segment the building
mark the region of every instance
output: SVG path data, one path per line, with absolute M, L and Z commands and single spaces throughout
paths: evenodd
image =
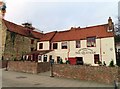
M 38 57 L 38 61 L 43 62 L 49 61 L 53 58 L 55 63 L 59 63 L 62 58 L 63 62 L 66 62 L 66 60 L 69 60 L 71 64 L 90 64 L 95 65 L 101 62 L 101 63 L 105 63 L 107 66 L 113 59 L 115 65 L 116 63 L 115 45 L 114 38 L 114 28 L 113 23 L 111 18 L 109 16 L 108 23 L 109 24 L 106 24 L 94 26 L 83 28 L 77 27 L 79 28 L 73 28 L 73 27 L 69 30 L 57 32 L 53 32 L 45 34 L 44 35 L 41 39 L 40 42 L 37 43 L 37 52 L 36 50 Z
M 42 37 L 43 33 L 41 33 L 34 31 L 34 28 L 30 27 L 23 26 L 15 24 L 6 20 L 2 19 L 2 24 L 1 22 L 2 26 L 0 28 L 0 34 L 2 43 L 1 46 L 1 55 L 0 59 L 4 59 L 7 60 L 5 59 L 14 60 L 18 60 L 25 59 L 23 58 L 24 56 L 22 55 L 25 55 L 30 52 L 37 50 L 37 43 L 40 39 Z M 29 58 L 29 57 L 26 58 L 27 60 L 32 60 L 30 59 Z M 34 58 L 33 61 L 35 61 Z
M 120 42 L 116 42 L 116 55 L 117 65 L 119 65 L 120 67 Z

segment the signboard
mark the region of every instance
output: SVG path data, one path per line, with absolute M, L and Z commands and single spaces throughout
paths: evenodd
M 81 55 L 89 54 L 93 54 L 97 53 L 93 50 L 88 48 L 81 48 L 83 49 L 79 49 L 77 53 L 76 51 L 76 54 L 83 54 Z

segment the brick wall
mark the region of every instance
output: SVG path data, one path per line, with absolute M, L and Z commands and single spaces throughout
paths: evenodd
M 37 73 L 45 72 L 50 70 L 50 63 L 48 62 L 40 62 L 42 63 L 38 63 L 37 68 Z
M 118 68 L 116 67 L 112 67 L 98 66 L 100 67 L 96 66 L 92 67 L 94 66 L 88 66 L 72 65 L 61 64 L 59 65 L 57 64 L 53 66 L 54 76 L 56 76 L 65 78 L 69 78 L 81 80 L 93 81 L 98 82 L 110 84 L 110 83 L 114 83 L 114 80 L 117 80 L 117 77 L 119 81 L 120 79 L 120 75 L 118 78 L 119 73 L 118 75 Z
M 49 63 L 40 63 L 28 61 L 9 61 L 8 64 L 8 70 L 13 71 L 21 72 L 30 73 L 37 73 L 49 71 Z
M 7 61 L 5 60 L 0 60 L 0 68 L 5 68 L 7 64 Z

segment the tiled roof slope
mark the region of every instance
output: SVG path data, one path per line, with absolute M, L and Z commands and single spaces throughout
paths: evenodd
M 96 36 L 98 38 L 106 37 L 110 37 L 114 36 L 113 32 L 107 32 L 108 26 L 108 24 L 103 24 L 105 25 L 99 25 L 90 27 L 82 28 L 71 28 L 70 30 L 58 32 L 56 34 L 52 40 L 53 42 L 62 41 L 70 41 L 75 40 L 86 39 L 88 37 Z
M 51 38 L 55 38 L 54 37 L 57 32 L 58 31 L 53 31 L 55 32 L 50 32 L 43 35 L 43 37 L 39 40 L 42 41 L 51 41 L 53 39 Z
M 14 32 L 21 35 L 28 37 L 30 37 L 40 39 L 43 35 L 43 34 L 32 30 L 19 25 L 13 23 L 3 19 L 3 23 L 6 25 L 7 29 L 8 30 L 12 32 Z

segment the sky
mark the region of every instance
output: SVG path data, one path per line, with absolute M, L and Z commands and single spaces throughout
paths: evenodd
M 6 11 L 7 11 L 5 17 L 6 20 L 13 22 L 20 25 L 25 22 L 29 22 L 33 24 L 33 26 L 42 31 L 46 33 L 46 32 L 57 31 L 68 30 L 72 27 L 82 27 L 80 28 L 91 26 L 103 24 L 105 24 L 108 22 L 108 18 L 110 17 L 112 18 L 114 23 L 117 23 L 118 11 L 118 1 L 120 0 L 108 0 L 110 1 L 104 0 L 4 0 L 6 3 L 7 8 Z

